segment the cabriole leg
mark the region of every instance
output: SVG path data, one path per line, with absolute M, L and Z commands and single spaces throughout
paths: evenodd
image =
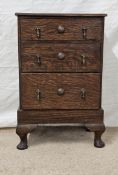
M 87 124 L 86 127 L 92 132 L 94 132 L 94 146 L 98 148 L 101 148 L 105 146 L 105 144 L 102 140 L 101 137 L 105 130 L 105 127 L 103 123 L 99 123 L 101 124 Z
M 95 131 L 94 135 L 95 133 L 94 140 L 94 146 L 100 148 L 104 147 L 105 145 L 106 144 L 102 141 L 101 137 L 105 130 L 105 127 L 101 127 L 103 128 L 97 131 Z
M 20 138 L 20 142 L 17 146 L 17 149 L 22 150 L 23 150 L 28 148 L 27 140 L 27 136 L 29 132 L 30 134 L 36 127 L 36 125 L 18 125 L 16 129 L 16 132 L 17 134 Z

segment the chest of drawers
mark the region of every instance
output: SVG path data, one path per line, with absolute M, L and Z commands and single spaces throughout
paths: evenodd
M 17 114 L 17 123 L 18 121 L 16 132 L 19 136 L 21 140 L 17 147 L 19 149 L 27 149 L 27 134 L 31 132 L 35 125 L 45 123 L 79 123 L 94 133 L 94 145 L 97 147 L 103 147 L 104 143 L 100 137 L 105 130 L 103 119 L 103 110 L 101 106 L 102 78 L 103 47 L 104 31 L 104 20 L 105 14 L 33 14 L 15 13 L 18 17 L 18 41 L 19 63 L 19 108 Z

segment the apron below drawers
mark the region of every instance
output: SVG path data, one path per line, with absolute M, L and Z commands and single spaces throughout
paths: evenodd
M 54 74 L 48 73 L 22 73 L 21 76 L 21 105 L 22 109 L 98 109 L 100 106 L 100 90 L 101 92 L 100 74 L 96 73 L 70 73 L 72 74 L 66 73 L 52 73 Z

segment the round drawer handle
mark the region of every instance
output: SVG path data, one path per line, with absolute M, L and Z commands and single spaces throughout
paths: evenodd
M 59 88 L 57 91 L 57 94 L 61 96 L 62 95 L 64 95 L 64 89 L 63 88 Z
M 63 60 L 65 56 L 64 53 L 60 52 L 58 54 L 58 59 L 62 60 L 62 58 Z
M 65 29 L 62 25 L 59 25 L 58 28 L 58 32 L 60 33 L 64 33 Z

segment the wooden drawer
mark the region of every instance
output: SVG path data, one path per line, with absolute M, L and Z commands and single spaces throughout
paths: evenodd
M 37 73 L 39 74 L 33 73 L 22 73 L 21 76 L 21 84 L 23 85 L 21 91 L 21 105 L 23 109 L 98 109 L 100 106 L 100 75 L 96 73 L 97 74 L 87 73 L 79 73 L 81 74 L 75 73 L 70 74 L 68 73 L 61 73 L 63 74 L 56 73 L 50 74 L 52 73 Z
M 32 18 L 28 17 L 30 18 L 22 18 L 20 23 L 21 25 L 21 39 L 22 41 L 27 40 L 101 40 L 103 36 L 102 19 L 103 18 L 97 17 L 92 18 L 90 17 L 75 17 L 77 18 L 69 17 L 65 17 L 61 18 L 57 17 L 43 18 Z
M 99 72 L 101 69 L 100 47 L 100 44 L 92 43 L 94 44 L 51 44 L 44 43 L 40 44 L 24 44 L 22 48 L 22 59 L 21 63 L 22 71 L 25 72 Z

